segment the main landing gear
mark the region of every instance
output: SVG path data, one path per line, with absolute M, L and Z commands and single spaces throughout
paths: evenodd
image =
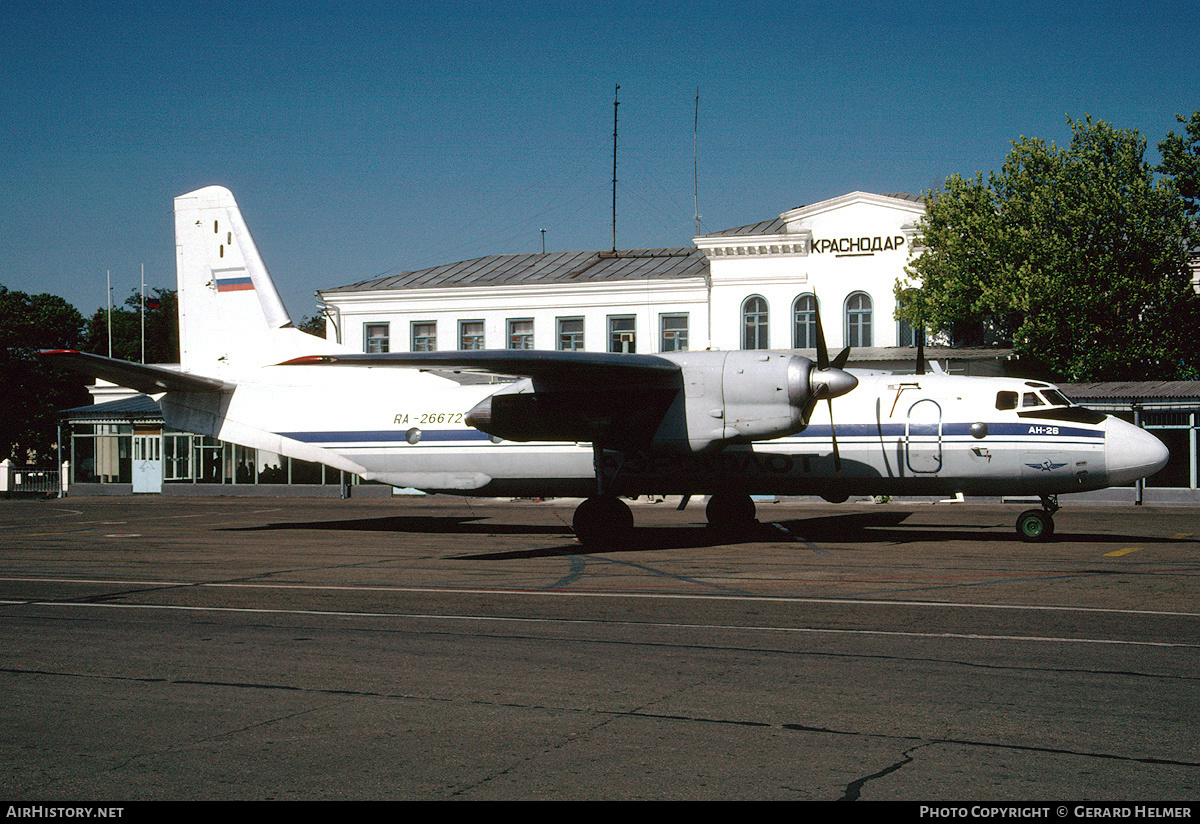
M 584 500 L 575 510 L 572 521 L 572 527 L 578 540 L 586 547 L 609 547 L 623 543 L 630 538 L 633 530 L 633 516 L 628 504 L 609 491 L 621 465 L 619 458 L 615 465 L 605 463 L 603 447 L 593 445 L 593 456 L 597 485 L 597 494 Z M 706 506 L 707 525 L 721 535 L 733 535 L 747 531 L 757 522 L 755 505 L 750 495 L 738 492 L 720 492 L 712 495 Z
M 586 499 L 577 507 L 573 515 L 572 526 L 577 538 L 583 546 L 592 547 L 612 546 L 621 543 L 629 538 L 633 529 L 633 515 L 628 505 L 622 500 L 612 495 L 597 495 Z
M 624 500 L 612 495 L 597 495 L 586 499 L 577 507 L 573 515 L 572 526 L 578 540 L 586 547 L 611 547 L 623 543 L 631 537 L 634 523 L 632 512 Z M 731 536 L 747 532 L 757 523 L 755 505 L 750 496 L 736 493 L 717 493 L 710 497 L 705 509 L 708 526 L 721 536 Z
M 586 547 L 606 547 L 621 544 L 630 537 L 633 529 L 633 515 L 628 505 L 609 491 L 616 476 L 620 470 L 623 456 L 619 457 L 615 467 L 606 465 L 603 446 L 593 443 L 593 462 L 597 487 L 597 494 L 584 500 L 575 510 L 572 521 L 572 526 L 578 540 Z
M 1044 542 L 1050 540 L 1054 532 L 1054 525 L 1053 514 L 1060 508 L 1056 496 L 1041 496 L 1043 509 L 1032 509 L 1022 512 L 1016 522 L 1016 530 L 1021 539 L 1027 542 Z
M 737 493 L 726 492 L 713 494 L 707 503 L 705 512 L 709 527 L 721 534 L 731 535 L 746 531 L 757 522 L 755 504 L 749 495 Z

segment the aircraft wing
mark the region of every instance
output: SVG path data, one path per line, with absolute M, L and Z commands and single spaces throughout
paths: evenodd
M 619 449 L 648 444 L 658 431 L 669 408 L 682 389 L 682 371 L 678 364 L 658 356 L 572 351 L 508 350 L 461 350 L 436 352 L 343 354 L 292 359 L 282 365 L 327 365 L 401 367 L 447 371 L 481 372 L 529 379 L 504 387 L 468 411 L 464 422 L 488 434 L 514 441 L 565 441 L 588 442 Z
M 549 382 L 569 381 L 582 386 L 592 383 L 611 384 L 628 384 L 664 383 L 681 374 L 679 365 L 669 360 L 651 355 L 604 353 L 576 351 L 510 350 L 456 350 L 450 351 L 380 353 L 354 353 L 324 356 L 301 357 L 287 361 L 282 365 L 345 365 L 416 368 L 455 371 L 469 371 L 529 378 Z
M 232 385 L 223 381 L 155 366 L 145 365 L 73 350 L 44 350 L 38 353 L 50 363 L 122 386 L 149 395 L 160 394 L 167 391 L 192 392 L 213 392 L 233 389 Z

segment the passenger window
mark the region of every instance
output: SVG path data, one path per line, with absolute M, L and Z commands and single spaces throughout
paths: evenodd
M 997 393 L 996 404 L 996 409 L 1001 410 L 1017 409 L 1018 401 L 1018 393 L 1009 391 L 1002 391 Z
M 1037 393 L 1031 392 L 1027 392 L 1023 394 L 1022 407 L 1033 407 L 1046 405 L 1045 403 Z

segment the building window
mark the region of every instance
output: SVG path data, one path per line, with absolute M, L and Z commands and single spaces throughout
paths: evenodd
M 869 347 L 873 346 L 872 327 L 872 303 L 869 296 L 862 292 L 853 294 L 846 300 L 846 345 L 853 347 Z
M 805 294 L 797 297 L 793 305 L 794 328 L 793 333 L 793 348 L 806 349 L 817 347 L 817 314 L 818 306 L 814 294 Z
M 636 334 L 635 330 L 636 316 L 610 316 L 608 320 L 609 330 L 609 351 L 621 353 L 636 353 Z
M 533 349 L 533 319 L 509 319 L 508 324 L 508 332 L 507 349 Z
M 558 338 L 557 349 L 566 351 L 584 350 L 584 320 L 581 316 L 571 318 L 559 318 L 557 322 L 558 326 Z
M 435 351 L 437 347 L 436 342 L 436 322 L 429 321 L 411 323 L 411 351 L 416 352 Z
M 685 314 L 666 314 L 660 315 L 661 342 L 660 347 L 660 352 L 684 351 L 688 350 L 688 335 L 689 315 Z
M 389 323 L 380 324 L 364 324 L 364 351 L 368 353 L 389 353 Z
M 768 305 L 765 299 L 760 296 L 750 296 L 742 305 L 743 329 L 743 350 L 768 349 Z
M 484 349 L 484 333 L 485 325 L 483 320 L 459 321 L 459 348 L 463 350 Z

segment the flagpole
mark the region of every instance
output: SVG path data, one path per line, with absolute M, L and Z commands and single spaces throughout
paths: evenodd
M 145 364 L 145 315 L 146 295 L 144 271 L 144 262 L 141 266 L 141 362 Z
M 107 317 L 108 351 L 108 357 L 112 358 L 112 332 L 111 323 L 112 317 L 111 270 L 106 270 L 107 296 Z

